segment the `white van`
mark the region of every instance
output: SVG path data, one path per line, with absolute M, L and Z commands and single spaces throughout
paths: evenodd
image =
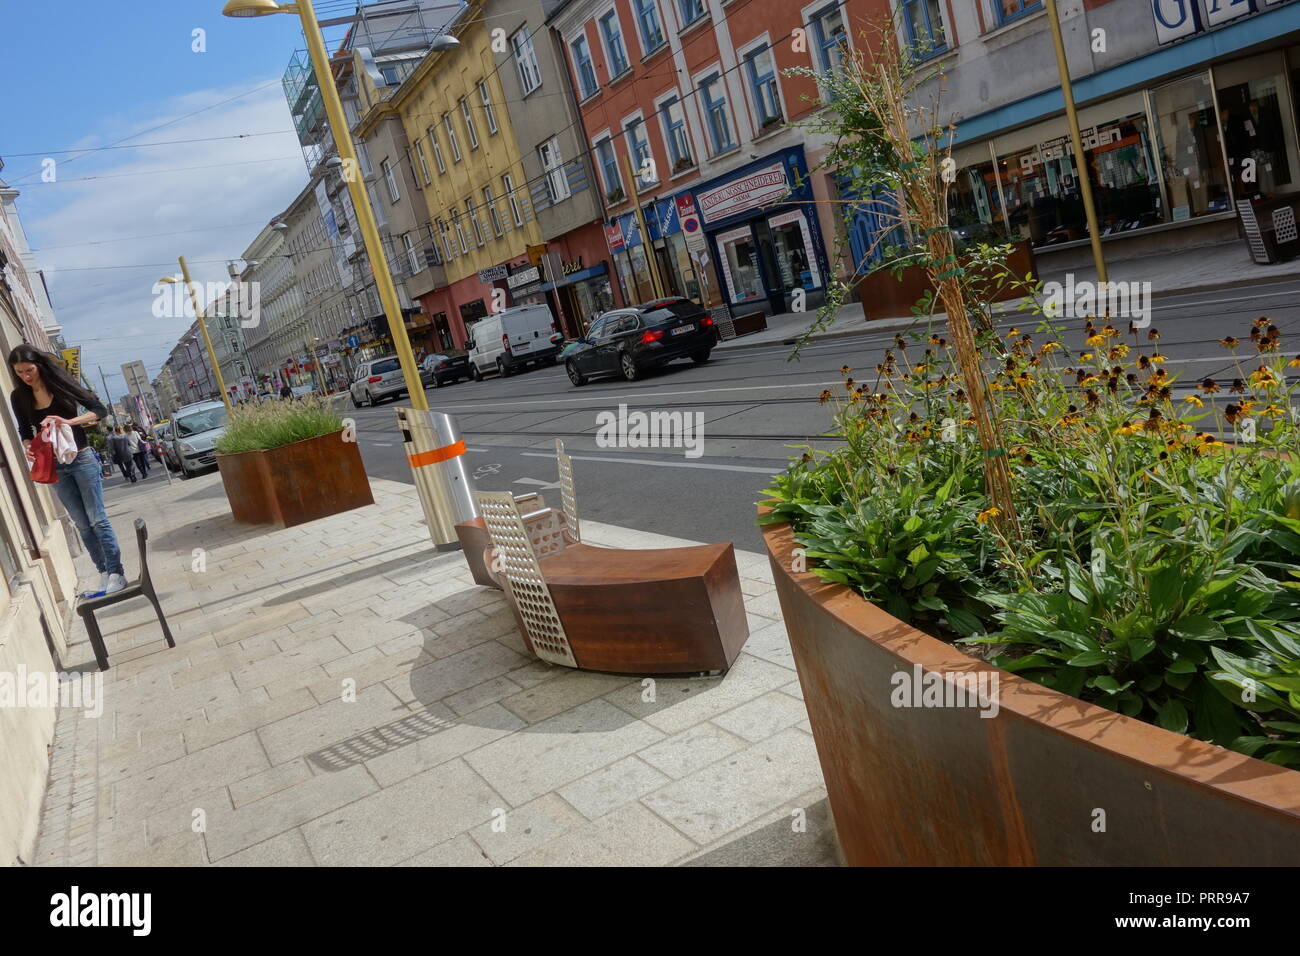
M 485 375 L 495 371 L 504 377 L 529 364 L 555 365 L 559 348 L 550 337 L 557 331 L 548 307 L 544 305 L 521 305 L 490 314 L 477 322 L 470 329 L 471 338 L 466 346 L 469 356 L 471 377 L 480 382 Z

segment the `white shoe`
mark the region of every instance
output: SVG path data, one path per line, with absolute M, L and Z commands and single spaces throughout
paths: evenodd
M 123 575 L 119 574 L 109 574 L 107 582 L 104 590 L 106 594 L 111 594 L 126 588 L 127 583 Z
M 107 591 L 110 576 L 108 572 L 101 572 L 98 590 L 101 594 Z

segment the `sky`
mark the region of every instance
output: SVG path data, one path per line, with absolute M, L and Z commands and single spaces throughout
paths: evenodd
M 100 366 L 112 400 L 127 392 L 119 366 L 138 358 L 153 379 L 193 317 L 154 318 L 154 288 L 159 276 L 180 274 L 176 256 L 185 255 L 196 282 L 229 280 L 224 263 L 239 257 L 263 226 L 284 209 L 307 183 L 307 172 L 279 81 L 292 55 L 305 46 L 296 15 L 238 19 L 221 17 L 222 0 L 0 0 L 0 156 L 5 163 L 0 179 L 21 192 L 16 204 L 38 267 L 44 269 L 55 312 L 68 346 L 81 345 L 83 371 L 101 393 Z M 319 18 L 354 9 L 344 0 L 317 0 Z M 42 182 L 42 171 L 52 169 L 54 182 Z

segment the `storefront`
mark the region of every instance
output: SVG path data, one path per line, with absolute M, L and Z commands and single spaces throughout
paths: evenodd
M 626 213 L 614 220 L 606 229 L 624 301 L 630 303 L 646 302 L 656 298 L 648 255 L 655 255 L 654 263 L 668 296 L 679 296 L 702 302 L 701 280 L 682 233 L 675 201 L 672 197 L 657 200 L 642 209 L 650 239 L 649 250 L 643 241 L 636 213 Z

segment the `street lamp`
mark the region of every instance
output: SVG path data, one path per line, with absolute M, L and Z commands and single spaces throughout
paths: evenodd
M 269 0 L 228 0 L 222 11 L 223 15 L 233 17 L 257 17 L 281 13 L 293 13 L 300 17 L 312 64 L 339 155 L 344 165 L 346 181 L 379 294 L 390 328 L 410 400 L 417 411 L 428 411 L 427 401 L 406 330 L 399 300 L 366 191 L 357 174 L 359 167 L 350 132 L 311 0 L 303 0 L 282 4 Z M 450 50 L 460 45 L 457 39 L 447 35 L 437 35 L 429 46 L 432 51 Z
M 184 284 L 188 290 L 196 313 L 197 324 L 202 334 L 208 355 L 223 403 L 227 410 L 228 415 L 233 417 L 233 410 L 222 379 L 220 369 L 206 325 L 203 312 L 196 293 L 194 285 L 191 279 L 185 258 L 181 255 L 178 259 L 181 268 Z M 173 276 L 167 276 L 160 279 L 160 283 L 174 283 L 181 281 Z

